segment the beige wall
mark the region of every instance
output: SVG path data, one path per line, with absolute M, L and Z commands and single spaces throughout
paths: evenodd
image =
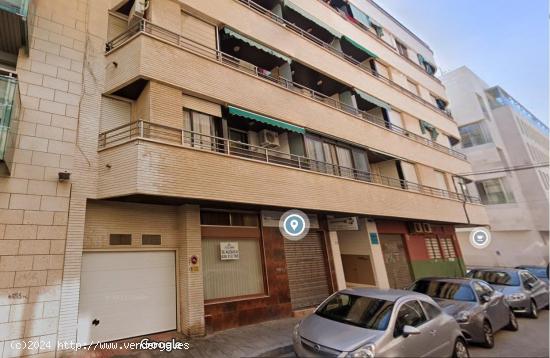
M 124 144 L 101 151 L 99 169 L 99 197 L 103 198 L 138 193 L 242 203 L 332 211 L 429 220 L 465 223 L 465 217 L 461 202 L 433 197 L 397 189 L 316 173 L 193 149 L 143 141 Z M 467 204 L 470 210 L 477 212 L 481 206 Z M 480 215 L 478 224 L 486 223 L 486 218 Z

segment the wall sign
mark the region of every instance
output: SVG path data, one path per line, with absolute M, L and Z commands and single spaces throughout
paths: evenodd
M 371 233 L 369 233 L 370 240 L 372 245 L 378 245 L 379 243 L 379 239 L 377 233 L 373 232 Z
M 221 242 L 220 245 L 221 260 L 238 260 L 239 258 L 239 253 L 238 242 Z
M 199 261 L 198 256 L 194 255 L 192 255 L 189 260 L 190 266 L 190 271 L 193 272 L 199 272 Z
M 328 221 L 328 227 L 330 231 L 355 231 L 359 230 L 358 221 L 357 217 L 353 216 L 351 217 L 327 217 Z

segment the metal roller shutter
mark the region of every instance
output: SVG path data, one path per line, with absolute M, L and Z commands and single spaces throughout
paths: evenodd
M 284 244 L 289 282 L 292 308 L 295 310 L 315 306 L 322 302 L 330 293 L 328 281 L 330 277 L 330 274 L 326 263 L 323 237 L 321 232 L 311 232 L 300 241 L 292 241 L 285 239 Z
M 410 268 L 402 237 L 401 235 L 393 234 L 380 234 L 379 236 L 390 287 L 393 288 L 404 289 L 412 283 L 412 277 Z

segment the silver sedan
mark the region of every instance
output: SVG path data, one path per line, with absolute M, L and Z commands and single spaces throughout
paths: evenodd
M 526 270 L 518 269 L 496 268 L 492 269 L 486 268 L 484 269 L 473 269 L 468 274 L 469 277 L 480 279 L 485 281 L 497 290 L 503 293 L 507 301 L 513 310 L 519 314 L 525 314 L 533 318 L 538 318 L 538 310 L 544 308 L 548 308 L 549 302 L 549 293 L 548 286 L 543 282 Z
M 429 295 L 441 306 L 443 310 L 454 317 L 459 324 L 466 339 L 471 342 L 480 344 L 487 348 L 492 348 L 494 344 L 494 333 L 503 328 L 515 331 L 519 328 L 515 315 L 505 299 L 503 294 L 495 290 L 488 284 L 481 280 L 465 278 L 424 278 L 417 281 L 409 288 L 413 291 Z
M 466 342 L 457 323 L 453 317 L 443 312 L 431 298 L 425 295 L 405 290 L 362 289 L 348 289 L 337 292 L 324 301 L 315 312 L 296 325 L 293 332 L 294 351 L 298 357 L 330 356 L 356 358 L 365 357 L 469 357 Z

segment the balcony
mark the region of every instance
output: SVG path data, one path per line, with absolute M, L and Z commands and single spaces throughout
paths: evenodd
M 394 178 L 385 177 L 368 172 L 314 160 L 304 157 L 223 138 L 142 121 L 136 121 L 99 134 L 100 170 L 99 198 L 127 197 L 144 195 L 219 201 L 342 212 L 463 223 L 467 221 L 462 205 L 467 207 L 469 216 L 480 220 L 476 224 L 485 224 L 483 207 L 479 203 L 479 199 Z
M 284 77 L 274 75 L 264 69 L 220 51 L 205 47 L 189 39 L 145 21 L 141 21 L 106 44 L 108 59 L 119 64 L 107 77 L 106 87 L 109 93 L 114 93 L 137 78 L 150 78 L 167 83 L 229 103 L 251 109 L 255 106 L 262 105 L 261 112 L 274 117 L 291 118 L 296 124 L 311 128 L 362 144 L 365 138 L 370 138 L 373 148 L 394 153 L 399 156 L 406 158 L 411 156 L 411 148 L 402 144 L 403 138 L 445 154 L 441 157 L 428 152 L 423 153 L 413 150 L 415 156 L 411 160 L 429 163 L 437 160 L 437 164 L 430 165 L 450 171 L 459 170 L 469 171 L 465 155 L 461 153 L 399 127 L 383 119 L 349 105 Z M 229 68 L 259 79 L 263 82 L 252 83 L 243 76 L 228 72 Z M 341 121 L 339 126 L 318 119 L 329 118 L 333 121 Z M 305 103 L 300 97 L 307 97 L 320 105 Z M 460 163 L 453 161 L 451 166 L 448 160 L 449 156 L 458 159 Z M 393 138 L 384 135 L 384 131 L 400 136 Z M 327 106 L 336 110 L 331 115 L 327 111 Z M 224 66 L 213 67 L 212 60 Z M 185 51 L 176 52 L 174 46 Z M 366 126 L 360 122 L 365 122 L 373 126 Z M 177 65 L 186 62 L 186 67 Z M 349 128 L 345 132 L 342 128 Z
M 15 137 L 21 104 L 18 83 L 17 79 L 11 75 L 4 75 L 0 74 L 0 164 L 0 174 L 10 174 L 12 161 Z
M 346 50 L 346 47 L 342 46 L 342 50 L 337 49 L 331 42 L 333 38 L 324 36 L 321 34 L 317 34 L 313 31 L 308 31 L 296 25 L 295 21 L 291 22 L 265 8 L 253 1 L 247 0 L 236 0 L 249 8 L 265 16 L 272 21 L 276 22 L 283 26 L 287 29 L 312 42 L 322 47 L 326 50 L 350 63 L 370 75 L 398 90 L 402 93 L 448 117 L 449 119 L 453 120 L 451 113 L 447 110 L 428 101 L 404 87 L 377 72 L 370 63 L 363 60 L 359 60 L 353 54 L 353 50 Z M 365 31 L 371 36 L 381 43 L 395 50 L 385 42 L 371 32 Z M 423 68 L 407 57 L 402 57 L 417 68 L 421 69 Z M 440 84 L 440 81 L 432 75 L 428 75 Z M 349 21 L 349 18 L 339 12 L 337 13 Z M 343 45 L 350 42 L 349 38 L 347 41 L 342 41 Z M 348 48 L 357 46 L 348 46 Z
M 23 47 L 28 51 L 29 42 L 29 31 L 28 16 L 30 0 L 0 0 L 0 52 L 4 52 L 12 56 L 17 56 L 20 48 Z

